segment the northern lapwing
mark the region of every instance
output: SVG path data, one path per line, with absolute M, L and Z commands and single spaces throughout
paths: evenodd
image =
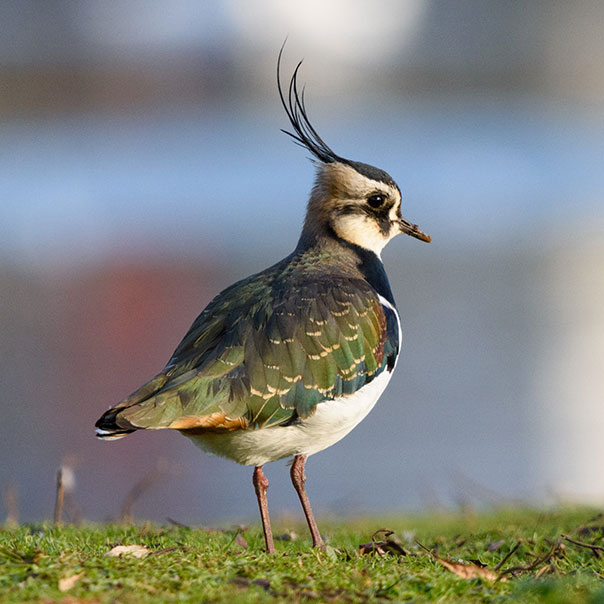
M 265 463 L 292 456 L 291 479 L 299 496 L 315 547 L 324 546 L 305 489 L 305 464 L 307 457 L 333 445 L 349 433 L 370 412 L 392 377 L 401 345 L 401 328 L 399 316 L 380 254 L 387 242 L 402 232 L 429 243 L 430 237 L 402 217 L 400 188 L 384 170 L 336 155 L 311 125 L 298 81 L 299 62 L 284 92 L 280 77 L 281 50 L 277 66 L 277 88 L 293 132 L 283 131 L 312 155 L 317 171 L 299 241 L 290 255 L 263 271 L 235 283 L 217 295 L 199 315 L 163 370 L 148 382 L 104 414 L 96 423 L 98 437 L 105 440 L 118 439 L 138 430 L 172 429 L 180 431 L 201 449 L 254 467 L 253 478 L 268 553 L 275 553 L 267 503 L 268 482 L 262 470 Z

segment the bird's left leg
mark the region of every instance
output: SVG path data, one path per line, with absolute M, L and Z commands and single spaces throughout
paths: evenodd
M 293 485 L 299 497 L 306 518 L 313 542 L 313 547 L 324 548 L 324 543 L 318 529 L 305 489 L 305 468 L 306 456 L 302 455 L 296 455 L 291 466 L 290 474 Z

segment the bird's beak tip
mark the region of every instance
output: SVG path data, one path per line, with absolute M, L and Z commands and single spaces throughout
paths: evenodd
M 404 233 L 416 238 L 427 243 L 431 242 L 431 237 L 420 230 L 418 226 L 410 223 L 406 219 L 401 219 L 400 222 L 401 231 Z

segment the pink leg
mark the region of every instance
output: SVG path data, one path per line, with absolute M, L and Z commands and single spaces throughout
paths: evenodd
M 270 483 L 263 473 L 262 466 L 258 466 L 254 468 L 253 478 L 253 482 L 258 502 L 264 534 L 267 552 L 270 554 L 275 554 L 276 552 L 274 544 L 269 514 L 266 494 Z
M 290 472 L 292 482 L 301 502 L 303 509 L 313 541 L 313 547 L 318 547 L 323 548 L 324 544 L 315 521 L 308 497 L 305 490 L 305 482 L 306 478 L 304 468 L 305 468 L 306 456 L 302 455 L 295 455 Z

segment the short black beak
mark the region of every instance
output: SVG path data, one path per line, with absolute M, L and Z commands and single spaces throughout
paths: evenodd
M 407 234 L 420 240 L 426 242 L 431 242 L 431 237 L 420 230 L 417 225 L 412 224 L 402 217 L 398 222 L 401 232 Z

